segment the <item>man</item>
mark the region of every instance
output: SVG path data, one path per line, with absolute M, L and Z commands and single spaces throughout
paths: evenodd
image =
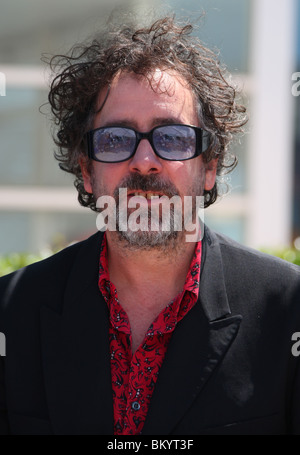
M 265 434 L 300 433 L 300 389 L 299 362 L 291 339 L 300 329 L 300 268 L 242 246 L 199 225 L 197 198 L 203 196 L 205 207 L 214 202 L 218 194 L 217 177 L 236 163 L 227 150 L 231 136 L 239 132 L 246 121 L 244 108 L 236 103 L 234 89 L 226 82 L 214 55 L 190 36 L 191 26 L 180 27 L 170 18 L 163 18 L 147 28 L 137 30 L 127 27 L 73 50 L 71 56 L 52 60 L 51 65 L 60 71 L 52 83 L 49 99 L 58 129 L 56 140 L 61 167 L 74 174 L 81 204 L 106 214 L 107 229 L 41 262 L 0 279 L 1 318 L 0 331 L 6 335 L 6 357 L 1 357 L 1 432 L 16 434 L 103 434 L 128 435 Z M 182 204 L 172 206 L 167 225 L 162 200 L 174 198 Z M 102 203 L 115 200 L 115 207 Z M 144 229 L 135 229 L 144 220 Z M 127 190 L 124 199 L 119 190 Z

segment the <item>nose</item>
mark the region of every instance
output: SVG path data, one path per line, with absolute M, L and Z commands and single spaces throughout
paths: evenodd
M 162 164 L 160 159 L 155 153 L 151 146 L 150 142 L 146 139 L 142 139 L 139 144 L 137 148 L 136 152 L 130 161 L 129 167 L 131 172 L 137 172 L 144 175 L 161 172 L 162 168 Z

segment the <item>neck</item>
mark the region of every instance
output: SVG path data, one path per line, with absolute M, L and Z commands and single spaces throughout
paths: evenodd
M 188 242 L 180 241 L 173 243 L 168 247 L 160 248 L 152 248 L 148 250 L 142 249 L 134 249 L 124 247 L 124 241 L 121 242 L 116 232 L 111 232 L 107 231 L 108 261 L 109 272 L 111 280 L 116 286 L 123 284 L 132 289 L 138 290 L 142 285 L 144 289 L 147 282 L 151 288 L 155 287 L 174 288 L 183 287 L 195 248 L 196 242 Z
M 114 284 L 117 290 L 118 298 L 129 319 L 132 337 L 132 351 L 136 350 L 142 341 L 149 326 L 166 306 L 182 291 L 195 248 L 195 243 L 184 243 L 161 250 L 153 248 L 149 250 L 124 248 L 124 244 L 119 238 L 116 232 L 107 232 L 108 264 L 110 279 Z

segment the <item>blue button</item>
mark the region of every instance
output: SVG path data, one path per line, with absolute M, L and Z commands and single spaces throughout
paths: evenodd
M 138 411 L 140 408 L 140 404 L 136 401 L 132 403 L 132 408 L 134 411 Z

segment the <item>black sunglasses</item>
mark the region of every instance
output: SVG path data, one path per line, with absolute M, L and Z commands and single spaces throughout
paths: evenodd
M 132 128 L 121 126 L 112 126 L 97 128 L 86 133 L 88 148 L 88 157 L 99 162 L 113 163 L 122 162 L 131 158 L 135 153 L 141 140 L 146 139 L 149 141 L 156 155 L 165 160 L 176 161 L 188 160 L 199 156 L 203 151 L 203 141 L 204 137 L 202 128 L 181 124 L 170 124 L 155 127 L 151 131 L 144 133 L 137 131 Z

